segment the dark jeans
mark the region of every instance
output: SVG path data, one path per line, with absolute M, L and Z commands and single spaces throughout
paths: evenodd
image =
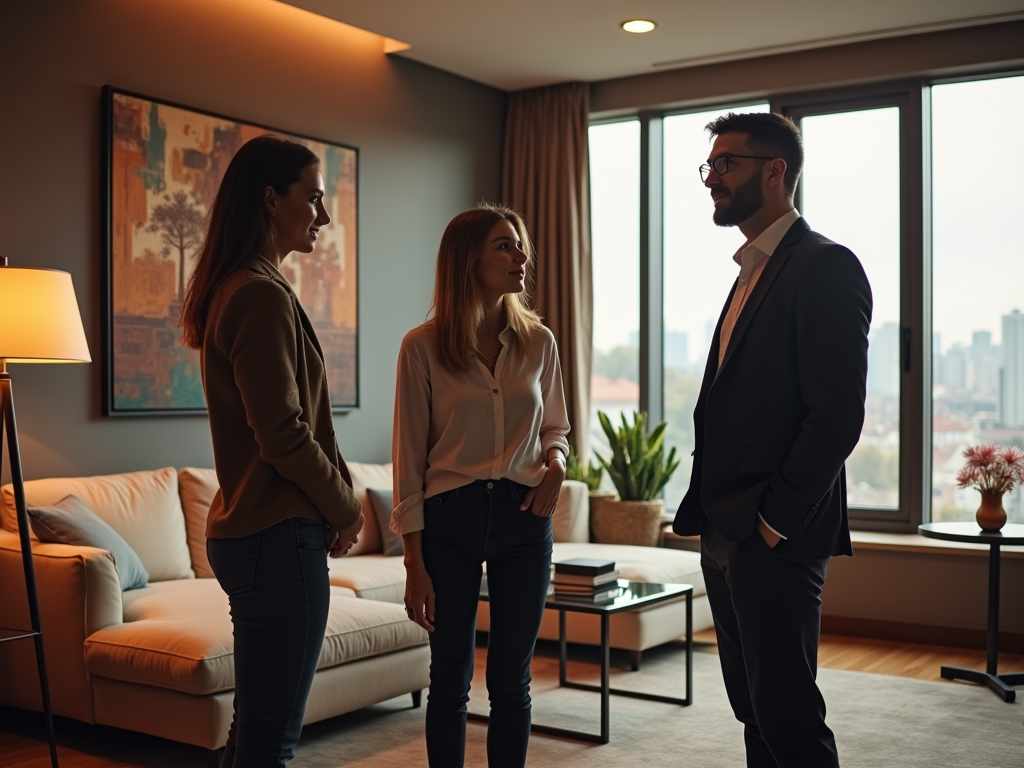
M 834 735 L 825 722 L 826 704 L 815 682 L 820 626 L 821 594 L 829 559 L 788 556 L 784 540 L 773 550 L 758 532 L 738 543 L 726 540 L 708 520 L 702 527 L 702 567 L 716 630 L 721 664 L 729 699 L 736 718 L 743 723 L 748 768 L 839 768 Z
M 492 768 L 520 768 L 525 765 L 531 723 L 530 668 L 550 578 L 552 531 L 550 518 L 541 518 L 519 508 L 528 488 L 508 480 L 481 481 L 426 499 L 422 543 L 423 557 L 435 591 L 435 629 L 430 636 L 431 657 L 430 684 L 426 717 L 426 739 L 429 765 L 433 768 L 462 768 L 464 761 L 467 702 L 474 668 L 476 619 L 483 562 L 487 562 L 490 615 L 486 677 L 490 703 L 490 720 L 487 738 L 488 765 Z
M 233 626 L 235 685 L 234 716 L 221 764 L 222 768 L 256 768 L 284 766 L 293 756 L 299 738 L 305 707 L 326 630 L 330 595 L 325 546 L 325 525 L 305 518 L 291 518 L 247 537 L 207 540 L 208 558 L 219 582 L 229 598 Z

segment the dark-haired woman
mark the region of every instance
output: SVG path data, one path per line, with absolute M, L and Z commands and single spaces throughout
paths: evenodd
M 390 526 L 404 537 L 407 578 L 405 601 L 409 617 L 430 632 L 431 663 L 426 725 L 427 758 L 432 768 L 458 768 L 463 766 L 468 695 L 474 665 L 476 617 L 483 563 L 487 563 L 490 616 L 486 679 L 490 702 L 487 754 L 490 768 L 521 768 L 525 763 L 531 724 L 530 667 L 549 583 L 552 542 L 551 518 L 565 473 L 568 425 L 555 340 L 523 298 L 532 251 L 523 220 L 513 211 L 504 207 L 483 206 L 455 217 L 444 234 L 438 254 L 432 320 L 408 333 L 399 355 L 393 447 L 396 505 Z
M 211 210 L 207 233 L 181 312 L 185 344 L 199 350 L 219 485 L 207 522 L 207 551 L 213 571 L 229 599 L 234 630 L 234 716 L 221 764 L 223 768 L 258 768 L 285 765 L 293 756 L 326 627 L 330 592 L 325 554 L 342 555 L 355 541 L 364 519 L 335 439 L 324 364 L 316 336 L 291 287 L 278 269 L 289 252 L 312 252 L 320 228 L 331 222 L 323 204 L 324 184 L 317 157 L 304 145 L 266 134 L 243 145 L 229 164 Z

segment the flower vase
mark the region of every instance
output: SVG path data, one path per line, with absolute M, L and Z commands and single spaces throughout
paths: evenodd
M 1007 515 L 1002 506 L 1002 494 L 981 493 L 981 504 L 976 513 L 976 522 L 982 530 L 988 532 L 998 531 L 1007 523 Z

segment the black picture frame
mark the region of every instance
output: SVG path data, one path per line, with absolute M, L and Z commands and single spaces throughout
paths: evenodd
M 359 408 L 359 149 L 346 144 L 298 134 L 106 85 L 102 90 L 101 158 L 103 355 L 102 412 L 104 416 L 156 416 L 205 414 L 197 351 L 184 348 L 177 323 L 181 300 L 201 240 L 202 222 L 229 161 L 240 146 L 257 135 L 275 133 L 307 144 L 320 158 L 332 223 L 322 229 L 313 254 L 290 254 L 280 268 L 292 283 L 321 343 L 331 387 L 331 411 L 341 413 Z

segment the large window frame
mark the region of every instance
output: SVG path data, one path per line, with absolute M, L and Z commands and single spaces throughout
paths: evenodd
M 900 108 L 900 315 L 901 345 L 899 508 L 895 509 L 856 507 L 850 509 L 850 526 L 855 529 L 915 533 L 919 524 L 930 520 L 932 472 L 932 338 L 930 126 L 930 88 L 936 84 L 1021 75 L 1021 71 L 1001 69 L 939 78 L 909 78 L 861 86 L 765 95 L 772 111 L 800 120 L 808 116 L 883 107 Z M 648 412 L 652 424 L 664 419 L 664 211 L 663 121 L 665 117 L 720 108 L 724 111 L 741 100 L 731 99 L 664 110 L 649 110 L 596 120 L 592 124 L 639 119 L 641 132 L 640 163 L 640 408 Z M 800 207 L 802 189 L 798 186 L 795 203 Z M 741 101 L 749 104 L 751 95 Z

